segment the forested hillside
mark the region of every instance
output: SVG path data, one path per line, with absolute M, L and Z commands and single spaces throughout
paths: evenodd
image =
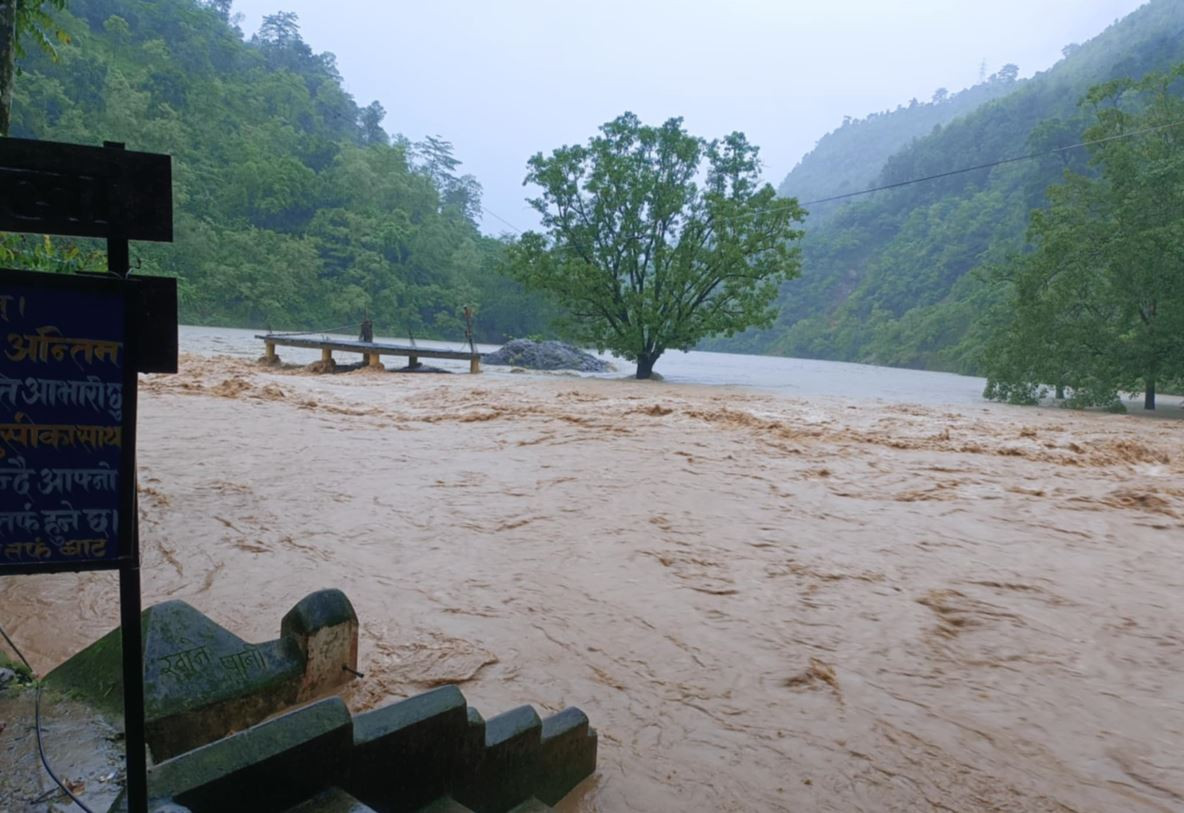
M 1076 149 L 1038 159 L 1017 162 L 873 194 L 843 206 L 815 228 L 807 230 L 802 277 L 783 286 L 781 318 L 772 329 L 743 335 L 726 346 L 730 349 L 973 372 L 980 371 L 982 347 L 999 315 L 995 307 L 1003 298 L 986 269 L 1022 249 L 1029 212 L 1045 205 L 1045 190 L 1069 169 L 1089 172 L 1087 150 Z M 1089 87 L 1114 78 L 1143 76 L 1184 60 L 1184 0 L 1153 0 L 1087 43 L 1066 49 L 1066 56 L 1053 68 L 1015 86 L 1013 92 L 986 103 L 892 155 L 875 182 L 889 184 L 1079 143 L 1093 112 L 1078 105 Z
M 810 201 L 847 194 L 869 188 L 875 183 L 889 158 L 918 138 L 925 136 L 956 118 L 973 111 L 987 101 L 1011 92 L 1016 88 L 1018 68 L 1008 64 L 980 84 L 952 94 L 945 88 L 938 88 L 927 103 L 913 99 L 895 109 L 872 113 L 863 118 L 846 117 L 840 127 L 822 137 L 813 150 L 803 157 L 777 188 L 781 195 Z M 835 204 L 823 204 L 811 208 L 811 224 L 820 223 L 818 215 L 835 210 Z
M 183 321 L 297 329 L 354 325 L 369 314 L 379 333 L 461 336 L 463 306 L 476 304 L 478 338 L 492 341 L 538 331 L 547 319 L 543 304 L 494 271 L 503 245 L 479 234 L 480 185 L 461 171 L 448 143 L 437 137 L 414 142 L 383 130 L 384 111 L 376 102 L 362 108 L 345 92 L 332 54 L 315 54 L 302 39 L 295 14 L 273 14 L 248 42 L 230 20 L 227 0 L 70 0 L 67 13 L 56 15 L 70 42 L 59 46 L 56 61 L 33 47 L 21 62 L 14 95 L 12 135 L 93 144 L 107 140 L 124 141 L 129 148 L 173 155 L 177 242 L 169 248 L 138 243 L 134 250 L 143 272 L 178 276 Z

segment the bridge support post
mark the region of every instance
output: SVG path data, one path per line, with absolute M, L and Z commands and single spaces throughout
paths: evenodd
M 481 372 L 480 367 L 480 357 L 474 354 L 470 359 L 470 374 L 477 374 Z
M 382 364 L 380 354 L 376 352 L 368 354 L 368 366 L 375 368 L 381 368 Z
M 268 364 L 274 364 L 278 363 L 278 356 L 276 350 L 276 346 L 274 342 L 265 342 L 265 359 Z
M 417 367 L 419 363 L 418 356 L 414 355 L 409 355 L 408 359 L 408 367 L 411 368 Z
M 332 356 L 332 350 L 328 348 L 322 348 L 321 353 L 321 361 L 326 364 L 328 364 L 333 361 Z

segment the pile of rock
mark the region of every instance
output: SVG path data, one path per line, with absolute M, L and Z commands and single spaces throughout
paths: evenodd
M 575 347 L 558 341 L 548 341 L 538 342 L 527 339 L 514 339 L 496 351 L 482 356 L 485 364 L 513 366 L 537 370 L 572 370 L 580 372 L 611 372 L 616 369 L 613 365 Z

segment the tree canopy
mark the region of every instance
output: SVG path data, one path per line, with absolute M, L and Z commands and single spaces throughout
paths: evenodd
M 1083 102 L 1096 121 L 1085 134 L 1092 145 L 1091 173 L 1066 172 L 1064 182 L 1049 190 L 1049 207 L 1032 214 L 1029 230 L 1032 252 L 1016 262 L 1006 277 L 1011 293 L 1006 305 L 1010 318 L 999 327 L 987 348 L 988 397 L 1028 403 L 1047 395 L 1049 385 L 1068 389 L 1070 405 L 1116 405 L 1119 392 L 1145 392 L 1145 408 L 1154 410 L 1157 384 L 1184 376 L 1184 161 L 1184 63 L 1170 72 L 1106 83 L 1091 90 Z
M 503 241 L 479 233 L 480 186 L 471 176 L 459 174 L 460 161 L 443 138 L 428 139 L 424 148 L 386 130 L 381 104 L 358 105 L 345 90 L 332 53 L 316 53 L 302 38 L 298 17 L 285 11 L 267 17 L 258 35 L 245 39 L 224 0 L 71 0 L 52 20 L 62 31 L 55 59 L 37 47 L 26 47 L 14 91 L 12 135 L 78 143 L 126 142 L 129 148 L 172 155 L 176 245 L 136 244 L 133 261 L 140 273 L 173 275 L 179 278 L 181 318 L 186 322 L 303 330 L 355 325 L 368 315 L 379 334 L 455 338 L 464 334 L 463 307 L 477 306 L 477 340 L 496 341 L 543 331 L 551 315 L 542 298 L 496 272 Z M 45 268 L 74 268 L 89 260 L 89 246 L 0 235 L 0 261 L 17 252 L 22 264 Z
M 51 55 L 56 53 L 51 37 L 68 43 L 68 36 L 56 26 L 50 12 L 64 8 L 66 0 L 0 0 L 0 136 L 8 135 L 11 122 L 12 88 L 16 69 L 16 58 L 24 54 L 23 39 L 30 37 L 46 52 Z
M 772 186 L 759 182 L 758 150 L 739 132 L 711 142 L 688 134 L 677 117 L 657 127 L 643 125 L 635 115 L 627 113 L 606 124 L 584 145 L 566 146 L 530 159 L 526 181 L 541 186 L 542 196 L 529 202 L 540 214 L 545 233 L 528 232 L 510 247 L 507 270 L 529 287 L 550 293 L 570 315 L 564 325 L 574 338 L 637 362 L 637 378 L 649 377 L 658 358 L 668 349 L 689 349 L 705 336 L 730 335 L 749 326 L 769 324 L 775 314 L 771 307 L 780 283 L 799 274 L 800 262 L 796 242 L 802 234 L 793 227 L 805 214 L 794 199 L 778 198 Z
M 918 179 L 1037 152 L 1042 157 L 916 183 L 838 203 L 812 206 L 802 245 L 804 274 L 783 286 L 779 316 L 772 329 L 747 331 L 727 342 L 706 342 L 711 348 L 947 370 L 982 375 L 984 344 L 994 328 L 992 310 L 1002 292 L 984 272 L 1023 248 L 1030 210 L 1046 205 L 1045 189 L 1060 181 L 1065 168 L 1085 173 L 1089 155 L 1085 149 L 1064 149 L 1083 142 L 1090 116 L 1076 102 L 1093 86 L 1116 79 L 1161 72 L 1184 59 L 1184 0 L 1151 0 L 1092 39 L 1066 51 L 1065 58 L 1046 71 L 1012 81 L 1010 67 L 947 102 L 904 109 L 839 128 L 796 168 L 781 188 L 805 202 L 848 191 Z M 969 105 L 947 120 L 932 121 L 964 101 Z

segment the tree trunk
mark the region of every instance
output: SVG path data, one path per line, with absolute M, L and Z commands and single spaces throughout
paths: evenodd
M 16 7 L 18 0 L 0 0 L 0 136 L 8 136 L 10 127 L 13 82 L 15 70 L 16 19 Z
M 1155 410 L 1156 390 L 1156 382 L 1154 378 L 1148 378 L 1145 387 L 1145 401 L 1144 406 L 1145 410 Z
M 636 379 L 647 379 L 651 377 L 654 365 L 658 359 L 658 354 L 650 353 L 644 353 L 638 355 L 636 374 Z

